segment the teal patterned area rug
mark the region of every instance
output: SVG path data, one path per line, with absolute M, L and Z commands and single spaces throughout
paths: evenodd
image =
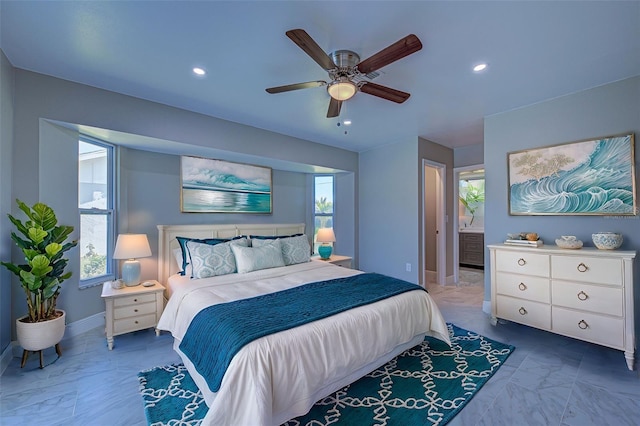
M 447 323 L 452 343 L 451 348 L 437 339 L 428 337 L 421 344 L 409 349 L 368 375 L 316 403 L 308 414 L 289 421 L 286 426 L 353 425 L 445 425 L 463 408 L 504 362 L 515 348 Z M 168 425 L 199 426 L 207 411 L 207 406 L 196 386 L 183 365 L 170 365 L 152 369 L 138 374 L 148 424 L 153 426 Z

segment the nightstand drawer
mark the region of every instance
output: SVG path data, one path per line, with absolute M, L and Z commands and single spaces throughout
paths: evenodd
M 147 314 L 155 314 L 156 310 L 155 299 L 152 303 L 148 303 L 132 305 L 120 307 L 114 309 L 114 319 L 117 320 L 130 317 L 139 316 Z
M 139 304 L 146 303 L 155 302 L 156 298 L 155 294 L 151 293 L 147 293 L 145 294 L 137 294 L 129 296 L 116 298 L 114 300 L 114 307 L 118 307 Z
M 142 329 L 154 327 L 157 325 L 156 321 L 156 317 L 155 313 L 141 316 L 122 319 L 114 321 L 114 335 L 121 334 Z

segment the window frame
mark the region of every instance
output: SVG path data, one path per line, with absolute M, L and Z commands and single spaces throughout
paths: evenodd
M 79 289 L 92 287 L 103 284 L 105 282 L 115 279 L 116 273 L 115 261 L 113 255 L 115 244 L 116 225 L 115 221 L 116 201 L 116 145 L 82 134 L 79 135 L 79 143 L 81 142 L 99 146 L 106 149 L 107 153 L 107 209 L 92 208 L 88 209 L 78 207 L 80 225 L 83 215 L 98 215 L 105 216 L 107 221 L 106 264 L 106 273 L 102 275 L 97 276 L 86 279 L 81 279 L 81 274 L 79 271 Z M 81 262 L 82 250 L 79 250 L 79 264 L 81 269 Z M 81 228 L 80 233 L 79 240 L 82 241 Z M 78 174 L 78 188 L 80 183 Z
M 313 174 L 313 223 L 314 227 L 313 236 L 313 252 L 317 254 L 317 248 L 319 244 L 315 242 L 317 232 L 316 225 L 316 218 L 321 217 L 330 217 L 332 221 L 332 228 L 336 229 L 335 228 L 335 220 L 336 206 L 335 202 L 336 188 L 336 180 L 334 174 L 322 173 L 324 174 Z M 332 190 L 332 209 L 331 213 L 316 213 L 316 194 L 317 178 L 321 178 L 323 177 L 331 177 L 332 181 Z

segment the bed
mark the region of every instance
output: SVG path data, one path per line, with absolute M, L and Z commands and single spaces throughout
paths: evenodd
M 175 237 L 231 239 L 246 236 L 281 237 L 260 243 L 264 250 L 280 250 L 280 241 L 299 241 L 304 231 L 304 224 L 284 224 L 280 225 L 195 225 L 159 226 L 159 275 L 161 282 L 171 289 L 158 328 L 171 332 L 174 339 L 174 347 L 201 391 L 209 409 L 203 425 L 278 425 L 307 412 L 315 402 L 363 376 L 430 335 L 449 343 L 446 324 L 436 305 L 423 288 L 392 278 L 341 267 L 315 259 L 290 264 L 246 271 L 245 254 L 254 252 L 252 248 L 234 247 L 239 272 L 196 279 L 179 275 L 179 266 L 175 254 L 179 245 Z M 331 295 L 355 293 L 363 282 L 382 280 L 377 286 L 384 291 L 392 287 L 386 280 L 390 280 L 402 290 L 371 303 L 363 303 L 327 316 L 268 334 L 270 321 L 283 322 L 283 318 L 325 303 L 308 305 L 298 294 L 313 291 L 321 295 L 328 290 Z M 202 335 L 194 334 L 195 326 L 221 327 L 225 320 L 256 334 L 256 339 L 238 346 L 237 352 L 221 364 L 219 352 L 211 350 L 226 333 L 226 329 L 208 329 Z M 242 321 L 230 319 L 228 311 L 223 310 L 216 321 L 204 316 L 207 311 L 232 307 L 242 315 Z M 283 305 L 278 305 L 283 315 L 264 315 L 262 309 L 272 309 L 270 301 L 287 294 L 290 299 Z M 206 371 L 208 367 L 219 378 L 216 383 Z M 330 304 L 341 297 L 323 297 Z M 226 370 L 211 366 L 224 365 Z M 366 293 L 376 293 L 371 288 Z

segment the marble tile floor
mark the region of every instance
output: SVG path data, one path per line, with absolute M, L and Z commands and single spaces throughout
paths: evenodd
M 517 349 L 499 370 L 451 422 L 451 426 L 498 425 L 621 426 L 640 424 L 640 378 L 637 371 L 628 371 L 622 352 L 563 337 L 511 323 L 503 323 L 493 328 L 481 308 L 476 292 L 483 291 L 482 286 L 459 285 L 442 287 L 432 284 L 427 286 L 447 321 L 502 342 L 513 344 Z M 61 341 L 63 356 L 57 360 L 53 348 L 45 352 L 45 363 L 50 363 L 43 370 L 39 370 L 37 356 L 32 355 L 24 368 L 20 370 L 20 359 L 15 357 L 0 378 L 0 426 L 48 425 L 109 426 L 141 426 L 146 424 L 136 374 L 141 370 L 180 361 L 172 349 L 172 340 L 166 332 L 157 338 L 152 329 L 115 337 L 114 351 L 108 351 L 103 329 L 97 328 L 77 337 Z

